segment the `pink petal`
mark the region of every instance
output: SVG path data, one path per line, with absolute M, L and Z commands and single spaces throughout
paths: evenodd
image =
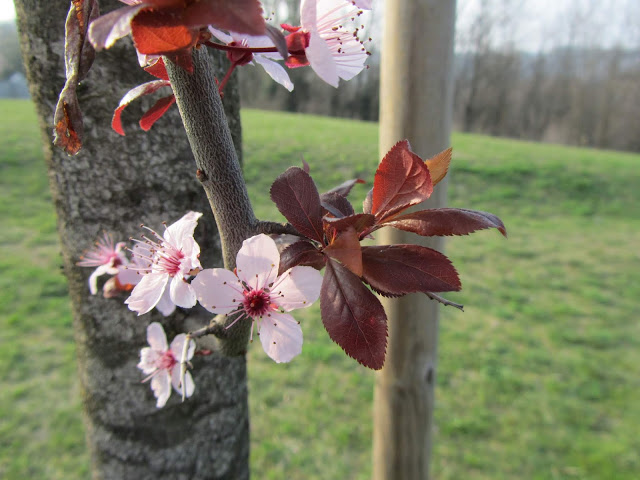
M 339 81 L 335 60 L 326 42 L 320 37 L 316 30 L 310 32 L 309 46 L 305 49 L 305 53 L 310 65 L 319 77 L 327 83 L 337 88 Z
M 190 308 L 194 306 L 197 301 L 195 292 L 189 283 L 187 283 L 181 276 L 175 276 L 170 283 L 170 292 L 171 300 L 178 306 L 185 308 Z
M 183 274 L 188 275 L 189 271 L 198 268 L 202 268 L 199 260 L 200 248 L 197 242 L 192 237 L 188 237 L 183 239 L 182 246 L 181 250 L 185 257 L 181 262 L 181 270 Z
M 300 326 L 291 315 L 275 312 L 267 316 L 263 317 L 260 323 L 260 338 L 263 348 L 269 357 L 278 363 L 288 362 L 301 352 L 303 340 L 302 331 Z
M 89 39 L 97 51 L 103 48 L 110 48 L 118 39 L 128 35 L 131 31 L 130 23 L 134 16 L 147 5 L 141 4 L 137 4 L 115 10 L 94 20 L 89 27 Z
M 157 305 L 163 294 L 169 278 L 167 274 L 157 273 L 149 273 L 143 277 L 141 281 L 135 286 L 130 296 L 125 302 L 131 310 L 136 312 L 140 315 L 147 313 Z
M 301 25 L 304 30 L 310 31 L 316 29 L 317 15 L 317 8 L 316 4 L 317 0 L 302 0 L 300 5 L 300 9 Z
M 178 334 L 174 339 L 171 344 L 171 350 L 179 363 L 181 361 L 183 345 L 186 338 L 186 334 Z M 194 341 L 190 339 L 190 343 L 187 351 L 187 355 L 186 360 L 191 360 L 195 352 L 196 345 Z
M 175 311 L 176 307 L 175 303 L 171 299 L 170 292 L 170 288 L 165 288 L 164 292 L 162 296 L 156 305 L 156 309 L 161 312 L 164 317 L 171 315 Z
M 372 0 L 353 0 L 353 3 L 359 8 L 365 10 L 371 10 L 372 6 Z
M 180 383 L 180 368 L 179 364 L 173 368 L 171 376 L 171 381 L 174 389 L 182 396 L 182 386 Z M 193 381 L 192 377 L 189 371 L 185 371 L 184 380 L 186 388 L 185 391 L 185 395 L 187 398 L 191 396 L 195 389 L 195 385 Z
M 120 268 L 117 277 L 118 281 L 123 285 L 137 285 L 143 277 L 143 275 L 137 272 L 134 265 L 132 265 L 127 268 Z
M 272 290 L 271 298 L 278 306 L 286 311 L 290 311 L 294 309 L 308 307 L 319 298 L 323 277 L 318 271 L 311 267 L 305 266 L 296 266 L 284 273 L 276 282 Z
M 188 238 L 192 237 L 197 224 L 198 220 L 202 215 L 202 213 L 190 211 L 182 217 L 182 218 L 171 225 L 165 230 L 164 239 L 179 249 L 181 249 L 184 241 Z
M 171 382 L 170 375 L 168 371 L 163 370 L 154 375 L 151 381 L 151 387 L 157 399 L 157 408 L 161 408 L 164 407 L 170 395 L 171 391 Z
M 258 290 L 270 285 L 276 279 L 279 266 L 280 256 L 275 243 L 271 238 L 264 234 L 259 234 L 244 241 L 236 259 L 238 277 L 242 280 L 246 282 L 249 286 Z
M 202 306 L 212 313 L 225 314 L 232 312 L 238 309 L 244 298 L 242 293 L 243 289 L 241 282 L 236 275 L 225 269 L 217 268 L 215 269 L 206 269 L 200 272 L 191 284 L 196 293 L 196 297 Z
M 163 328 L 161 324 L 157 322 L 152 322 L 147 328 L 147 341 L 152 349 L 158 352 L 163 352 L 167 351 L 168 347 L 166 336 Z

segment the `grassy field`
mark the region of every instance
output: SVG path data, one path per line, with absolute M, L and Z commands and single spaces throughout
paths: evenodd
M 449 193 L 449 205 L 490 211 L 501 216 L 510 233 L 507 241 L 494 231 L 450 240 L 446 249 L 462 276 L 463 292 L 449 297 L 466 305 L 465 314 L 453 309 L 443 309 L 439 347 L 434 476 L 438 479 L 637 479 L 640 471 L 640 325 L 637 318 L 640 289 L 640 156 L 553 146 L 458 134 L 453 138 L 454 158 Z M 29 478 L 76 480 L 88 478 L 88 466 L 76 383 L 70 312 L 60 265 L 54 219 L 33 109 L 28 102 L 1 101 L 0 138 L 0 389 L 0 478 L 10 480 Z M 305 338 L 303 354 L 288 365 L 275 366 L 255 344 L 249 356 L 252 423 L 252 468 L 257 479 L 370 479 L 371 410 L 373 374 L 346 357 L 324 332 L 316 307 L 301 317 Z M 243 112 L 247 182 L 259 217 L 279 219 L 266 194 L 273 178 L 290 165 L 299 165 L 303 156 L 322 189 L 356 175 L 371 181 L 378 160 L 376 124 L 253 111 Z M 371 185 L 357 187 L 352 198 L 357 205 Z

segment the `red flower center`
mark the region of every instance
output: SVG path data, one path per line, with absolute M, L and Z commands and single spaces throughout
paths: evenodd
M 244 292 L 243 306 L 246 313 L 253 318 L 259 317 L 265 315 L 268 311 L 272 310 L 270 298 L 269 294 L 263 290 L 251 290 Z
M 172 351 L 168 350 L 168 351 L 164 352 L 162 356 L 156 360 L 156 367 L 159 369 L 163 369 L 168 370 L 173 368 L 177 361 Z

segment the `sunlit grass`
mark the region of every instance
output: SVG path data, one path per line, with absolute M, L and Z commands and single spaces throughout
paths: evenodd
M 465 304 L 465 313 L 443 308 L 440 336 L 434 462 L 434 475 L 440 479 L 509 479 L 518 478 L 635 479 L 640 468 L 640 402 L 640 330 L 637 313 L 640 294 L 640 187 L 638 155 L 551 146 L 470 135 L 455 135 L 453 167 L 449 187 L 449 205 L 490 211 L 502 217 L 510 234 L 508 241 L 492 230 L 447 241 L 447 252 L 461 273 L 463 291 L 450 297 Z M 0 160 L 0 379 L 0 478 L 14 480 L 29 478 L 76 480 L 89 478 L 77 388 L 70 309 L 58 250 L 53 211 L 33 108 L 28 102 L 2 101 Z M 273 365 L 257 343 L 249 348 L 252 442 L 252 468 L 256 479 L 370 479 L 370 459 L 373 374 L 345 356 L 324 332 L 316 306 L 299 315 L 305 336 L 303 354 L 287 365 Z M 245 174 L 257 213 L 264 218 L 280 218 L 267 193 L 275 176 L 291 165 L 301 165 L 303 156 L 322 190 L 356 176 L 371 182 L 378 159 L 376 124 L 244 110 Z M 358 209 L 370 184 L 356 186 L 351 199 Z

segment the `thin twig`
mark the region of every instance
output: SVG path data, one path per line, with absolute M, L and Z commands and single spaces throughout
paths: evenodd
M 461 304 L 456 303 L 448 300 L 432 292 L 425 292 L 426 295 L 432 299 L 437 301 L 441 303 L 446 306 L 452 306 L 462 311 L 464 311 L 464 306 Z

